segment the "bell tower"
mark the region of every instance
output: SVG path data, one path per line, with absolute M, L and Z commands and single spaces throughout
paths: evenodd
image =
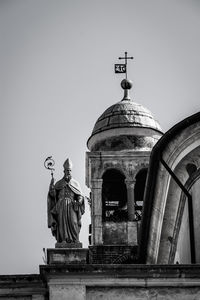
M 151 150 L 162 134 L 161 128 L 149 110 L 131 100 L 129 92 L 132 87 L 132 82 L 126 79 L 121 81 L 121 86 L 124 91 L 124 96 L 122 100 L 111 106 L 99 117 L 89 138 L 87 144 L 89 150 L 86 154 L 86 184 L 91 190 L 91 216 L 90 257 L 91 263 L 137 263 L 137 248 L 140 229 L 140 222 L 142 214 L 143 198 L 144 191 L 148 167 Z

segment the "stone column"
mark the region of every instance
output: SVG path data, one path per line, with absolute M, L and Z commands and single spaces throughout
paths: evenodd
M 127 203 L 128 217 L 128 221 L 134 221 L 135 219 L 135 207 L 134 194 L 135 180 L 128 180 L 126 179 L 125 181 L 127 189 Z
M 95 179 L 91 181 L 92 202 L 91 205 L 92 225 L 92 239 L 93 245 L 102 245 L 103 242 L 102 237 L 102 184 L 103 180 L 101 179 Z

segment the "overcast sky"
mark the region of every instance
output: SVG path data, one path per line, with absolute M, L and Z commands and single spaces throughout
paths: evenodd
M 150 109 L 165 131 L 184 118 L 200 110 L 200 1 L 196 0 L 162 0 L 98 0 L 0 0 L 0 99 L 1 103 L 0 116 L 1 153 L 0 176 L 1 195 L 0 220 L 0 274 L 39 273 L 39 264 L 42 264 L 42 248 L 54 248 L 55 241 L 47 227 L 46 208 L 46 197 L 50 180 L 50 174 L 44 167 L 43 162 L 47 156 L 52 155 L 56 162 L 55 179 L 59 180 L 63 175 L 62 165 L 66 158 L 70 157 L 74 164 L 73 173 L 74 178 L 79 181 L 85 194 L 90 194 L 85 185 L 85 161 L 86 143 L 97 119 L 107 107 L 121 100 L 124 94 L 119 85 L 124 76 L 113 73 L 114 63 L 118 62 L 118 56 L 122 56 L 126 50 L 135 59 L 129 63 L 129 77 L 133 82 L 132 99 Z M 89 219 L 88 206 L 83 221 L 83 227 L 80 238 L 86 248 Z

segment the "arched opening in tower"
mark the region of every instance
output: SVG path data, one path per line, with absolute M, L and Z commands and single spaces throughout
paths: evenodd
M 147 174 L 148 169 L 146 168 L 144 168 L 139 171 L 136 176 L 136 180 L 134 192 L 135 204 L 135 217 L 137 221 L 141 220 L 142 216 L 143 199 L 144 195 L 145 186 L 146 182 Z
M 125 176 L 119 171 L 115 169 L 108 169 L 104 174 L 102 178 L 103 179 L 102 190 L 102 221 L 105 222 L 119 222 L 126 221 L 128 217 L 127 216 L 127 191 L 125 181 Z

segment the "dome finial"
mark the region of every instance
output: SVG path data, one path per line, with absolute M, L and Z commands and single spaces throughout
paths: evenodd
M 127 79 L 123 79 L 121 82 L 121 86 L 124 90 L 124 96 L 122 100 L 122 101 L 125 100 L 131 100 L 129 93 L 129 91 L 132 87 L 133 84 L 131 83 L 133 82 Z
M 125 52 L 125 56 L 123 57 L 119 57 L 120 60 L 125 60 L 125 64 L 115 64 L 115 73 L 125 73 L 126 75 L 125 79 L 121 81 L 121 86 L 124 90 L 124 96 L 122 100 L 131 100 L 130 96 L 129 95 L 129 88 L 130 90 L 132 86 L 132 82 L 131 81 L 127 79 L 127 60 L 135 58 L 133 57 L 128 57 L 127 52 Z
M 128 74 L 127 69 L 127 60 L 130 59 L 134 59 L 134 57 L 129 57 L 127 56 L 127 52 L 125 52 L 125 56 L 123 57 L 119 57 L 119 61 L 120 60 L 124 59 L 125 61 L 125 62 L 123 69 L 122 67 L 123 71 L 119 73 L 126 73 L 126 80 L 127 78 L 127 72 Z

